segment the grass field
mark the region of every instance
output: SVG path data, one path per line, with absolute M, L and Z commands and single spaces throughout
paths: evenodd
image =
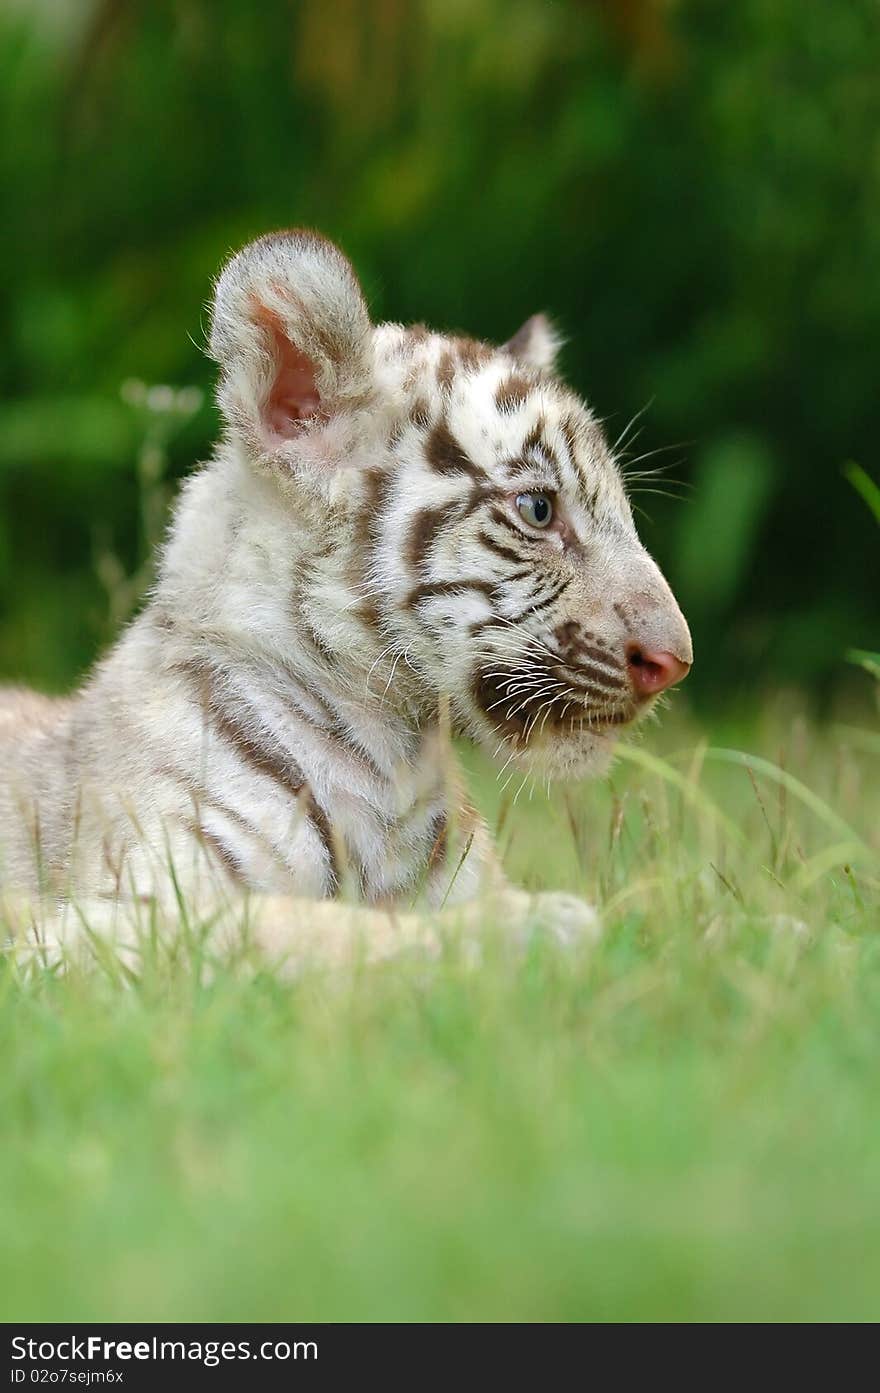
M 512 871 L 529 885 L 578 888 L 601 904 L 607 929 L 600 947 L 568 952 L 539 943 L 518 963 L 504 955 L 496 929 L 480 967 L 468 966 L 453 946 L 438 964 L 408 960 L 335 978 L 313 974 L 294 984 L 155 964 L 127 988 L 104 973 L 20 982 L 11 968 L 0 974 L 0 1042 L 3 1145 L 0 1151 L 0 1287 L 3 1319 L 285 1320 L 878 1319 L 880 1296 L 880 737 L 869 729 L 815 729 L 781 706 L 747 730 L 713 731 L 711 749 L 691 728 L 669 720 L 618 764 L 609 784 L 511 802 L 474 758 L 475 777 Z M 712 752 L 716 748 L 748 750 L 754 759 Z

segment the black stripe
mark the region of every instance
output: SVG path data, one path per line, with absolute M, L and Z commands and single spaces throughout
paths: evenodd
M 326 642 L 322 635 L 314 628 L 310 621 L 301 616 L 296 616 L 302 619 L 303 629 L 296 625 L 298 635 L 317 652 L 326 664 L 331 667 L 338 666 L 339 656 Z
M 493 614 L 486 618 L 472 622 L 469 626 L 469 633 L 471 637 L 475 637 L 485 629 L 491 627 L 497 623 L 498 616 Z
M 577 663 L 576 665 L 566 664 L 566 680 L 570 680 L 570 673 L 574 673 L 578 677 L 592 680 L 599 689 L 613 691 L 625 689 L 626 683 L 606 673 L 590 664 Z M 596 690 L 583 683 L 577 683 L 586 690 Z
M 312 791 L 308 789 L 303 797 L 306 814 L 318 833 L 326 852 L 330 883 L 330 894 L 336 894 L 340 884 L 340 874 L 336 849 L 331 824 L 325 812 L 318 803 Z
M 409 412 L 409 418 L 411 423 L 419 430 L 426 430 L 430 424 L 430 412 L 428 406 L 422 398 L 418 398 L 411 406 Z
M 179 785 L 190 797 L 196 817 L 200 817 L 203 808 L 217 813 L 231 822 L 243 833 L 259 843 L 263 850 L 275 859 L 279 859 L 277 850 L 268 838 L 255 826 L 233 807 L 213 797 L 192 781 L 190 775 L 167 764 L 162 766 L 159 772 Z
M 566 416 L 561 420 L 559 428 L 567 450 L 572 468 L 577 471 L 579 467 L 578 462 L 579 448 L 578 433 L 578 426 L 570 416 Z
M 343 718 L 337 715 L 334 719 L 332 726 L 327 733 L 335 740 L 342 744 L 347 752 L 362 765 L 367 772 L 380 781 L 387 783 L 387 776 L 367 751 L 365 751 L 345 722 Z
M 541 612 L 557 601 L 560 597 L 568 588 L 570 582 L 567 578 L 566 580 L 559 582 L 555 589 L 543 598 L 536 602 L 526 612 L 523 618 L 537 614 Z
M 464 502 L 462 510 L 462 518 L 466 517 L 479 508 L 484 506 L 488 503 L 500 501 L 504 496 L 504 491 L 496 486 L 481 484 L 475 481 L 471 486 L 471 491 L 468 497 Z
M 357 521 L 357 540 L 355 550 L 355 588 L 362 589 L 367 586 L 375 553 L 381 544 L 386 510 L 396 475 L 389 471 L 375 469 L 367 472 L 367 494 Z M 371 593 L 349 612 L 368 628 L 387 638 L 386 619 L 377 597 Z
M 380 780 L 385 780 L 385 775 L 371 757 L 359 744 L 342 716 L 322 695 L 297 677 L 292 679 L 300 688 L 319 708 L 322 713 L 320 720 L 314 718 L 296 698 L 295 690 L 277 697 L 290 710 L 295 719 L 299 719 L 316 732 L 339 744 L 362 765 L 365 770 Z
M 574 654 L 590 659 L 598 663 L 603 664 L 618 672 L 623 671 L 623 666 L 609 651 L 574 640 L 569 651 Z
M 521 374 L 514 372 L 501 381 L 495 391 L 495 404 L 499 412 L 503 414 L 511 414 L 526 402 L 530 394 L 534 389 L 534 382 Z
M 212 705 L 211 714 L 216 732 L 233 746 L 239 756 L 259 772 L 272 779 L 293 796 L 297 795 L 303 787 L 303 775 L 280 747 L 268 745 L 242 724 L 237 714 Z
M 405 554 L 411 570 L 419 570 L 423 560 L 428 558 L 432 547 L 439 533 L 460 511 L 460 504 L 457 500 L 434 507 L 421 509 L 413 518 L 405 545 Z
M 232 746 L 241 759 L 258 772 L 270 778 L 293 796 L 298 796 L 304 785 L 303 775 L 284 750 L 272 738 L 267 742 L 262 734 L 258 735 L 243 724 L 238 713 L 222 704 L 217 688 L 216 675 L 210 667 L 190 661 L 180 665 L 196 682 L 202 707 L 217 734 Z
M 436 370 L 438 385 L 445 390 L 451 386 L 456 370 L 456 364 L 454 354 L 449 350 L 445 350 L 439 359 Z
M 367 495 L 358 522 L 358 528 L 363 542 L 375 544 L 381 540 L 381 523 L 383 522 L 390 491 L 396 476 L 391 472 L 375 468 L 367 473 Z
M 404 602 L 408 608 L 415 608 L 424 600 L 435 596 L 453 594 L 463 589 L 472 590 L 482 593 L 489 597 L 494 595 L 497 587 L 493 584 L 481 579 L 462 579 L 445 581 L 426 582 L 412 589 Z
M 426 865 L 425 876 L 429 876 L 437 867 L 445 862 L 448 850 L 448 818 L 445 811 L 441 811 L 434 816 L 431 823 L 430 832 L 432 842 Z
M 562 488 L 562 479 L 557 456 L 543 434 L 544 424 L 542 421 L 529 435 L 523 443 L 521 455 L 508 461 L 505 466 L 508 473 L 512 474 L 521 473 L 525 468 L 533 472 L 536 467 L 535 459 L 540 459 L 540 467 L 552 475 L 552 479 L 558 490 Z M 527 461 L 524 457 L 527 451 L 532 451 L 535 458 Z
M 210 850 L 222 864 L 224 868 L 236 884 L 244 888 L 247 884 L 247 878 L 242 864 L 239 859 L 223 840 L 202 824 L 194 821 L 188 824 L 193 834 L 206 850 Z
M 489 515 L 499 526 L 503 526 L 520 541 L 539 546 L 545 544 L 546 538 L 529 535 L 512 523 L 501 509 L 493 507 Z
M 568 587 L 570 583 L 569 578 L 558 583 L 548 594 L 528 605 L 518 614 L 510 617 L 510 622 L 516 624 L 521 623 L 535 614 L 539 613 L 554 603 Z
M 497 541 L 488 533 L 482 529 L 478 534 L 478 540 L 504 559 L 518 565 L 522 563 L 522 557 L 511 549 L 506 547 L 501 543 Z
M 469 457 L 452 434 L 445 422 L 441 420 L 436 425 L 428 438 L 425 447 L 425 453 L 428 463 L 434 472 L 445 475 L 467 475 L 481 482 L 486 482 L 486 474 Z
M 387 637 L 384 618 L 375 597 L 368 597 L 349 612 L 367 628 Z

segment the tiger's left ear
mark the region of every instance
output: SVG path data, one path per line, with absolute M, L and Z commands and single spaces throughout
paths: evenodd
M 528 318 L 517 332 L 502 346 L 504 351 L 524 366 L 540 371 L 553 369 L 556 359 L 563 342 L 562 337 L 548 317 L 541 312 Z
M 221 367 L 217 399 L 232 433 L 244 439 L 254 457 L 282 465 L 293 462 L 304 434 L 367 398 L 372 386 L 371 324 L 361 287 L 348 260 L 333 244 L 308 229 L 295 229 L 266 235 L 245 247 L 227 263 L 216 283 L 208 350 Z

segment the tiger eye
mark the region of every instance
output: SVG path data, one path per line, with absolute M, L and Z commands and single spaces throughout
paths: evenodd
M 553 502 L 548 494 L 541 492 L 525 493 L 518 496 L 516 500 L 516 505 L 520 514 L 529 525 L 538 529 L 545 529 L 553 519 Z

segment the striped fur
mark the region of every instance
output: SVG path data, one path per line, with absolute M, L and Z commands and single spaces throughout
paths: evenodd
M 625 673 L 626 643 L 662 647 L 690 661 L 688 630 L 662 575 L 638 542 L 619 469 L 590 410 L 552 371 L 556 336 L 540 315 L 502 348 L 417 327 L 371 326 L 358 282 L 342 254 L 312 233 L 266 237 L 234 258 L 217 283 L 211 338 L 227 432 L 214 460 L 188 480 L 179 497 L 149 604 L 75 698 L 56 705 L 17 693 L 0 700 L 0 743 L 6 777 L 0 796 L 4 883 L 41 893 L 170 897 L 172 885 L 194 894 L 207 884 L 324 899 L 342 893 L 376 904 L 407 902 L 424 887 L 434 901 L 474 896 L 496 872 L 485 831 L 463 798 L 449 748 L 450 724 L 525 772 L 578 776 L 605 768 L 620 728 L 641 714 Z M 538 490 L 551 493 L 557 511 L 545 533 L 525 525 L 515 499 Z

